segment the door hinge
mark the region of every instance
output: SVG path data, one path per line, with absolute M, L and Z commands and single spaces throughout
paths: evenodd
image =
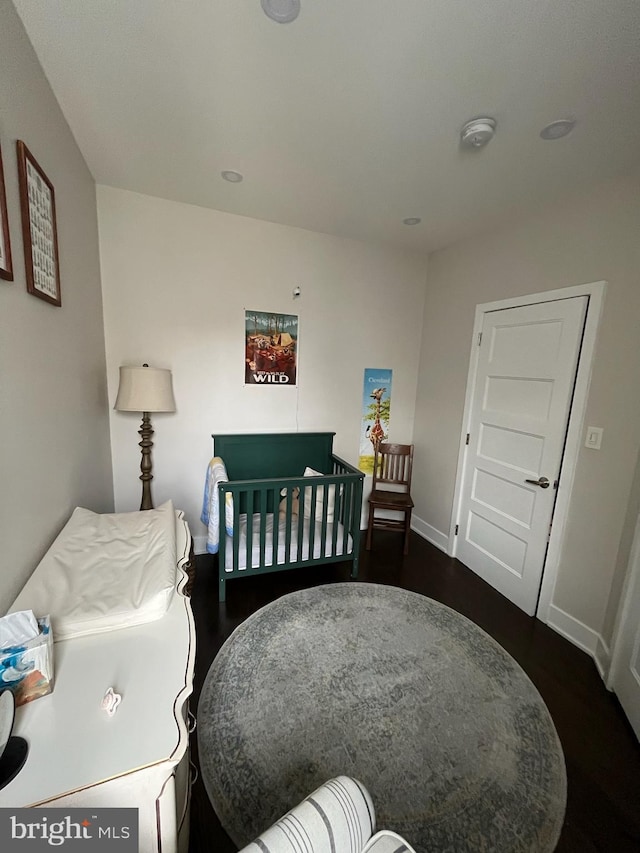
M 467 433 L 466 435 L 466 439 L 465 444 L 468 446 L 470 442 L 470 433 Z
M 482 338 L 483 334 L 481 330 L 478 334 L 478 341 L 477 345 L 480 346 L 481 346 Z
M 457 536 L 459 531 L 459 524 L 456 524 L 454 534 L 455 535 Z

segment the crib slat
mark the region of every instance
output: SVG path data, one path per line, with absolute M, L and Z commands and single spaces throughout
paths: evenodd
M 258 531 L 259 565 L 264 565 L 265 561 L 266 533 L 266 523 L 265 525 L 267 502 L 267 493 L 266 489 L 258 489 L 255 494 L 257 498 L 257 506 L 253 507 L 254 511 L 258 516 L 259 520 Z M 248 554 L 250 561 L 247 565 L 253 569 L 253 549 L 248 549 Z M 253 514 L 251 525 L 253 528 Z
M 351 507 L 352 483 L 346 482 L 341 496 L 340 511 L 340 518 L 342 525 L 342 535 L 341 548 L 342 554 L 347 554 L 348 546 L 348 539 L 352 516 Z
M 303 555 L 304 537 L 304 524 L 305 520 L 304 513 L 304 506 L 299 503 L 297 519 L 295 519 L 296 527 L 296 553 L 295 562 L 300 562 L 304 559 Z M 286 557 L 286 561 L 289 565 L 290 561 L 291 555 L 289 550 L 287 550 Z
M 271 565 L 275 566 L 278 561 L 278 549 L 280 545 L 280 490 L 277 486 L 273 490 L 272 496 L 273 506 L 273 532 L 271 538 Z M 287 499 L 285 515 L 285 518 L 291 518 L 291 501 Z M 265 529 L 265 537 L 267 524 L 266 511 L 265 507 L 265 517 L 262 525 Z M 265 566 L 265 558 L 261 556 L 260 565 Z
M 283 563 L 285 566 L 289 563 L 292 534 L 292 520 L 293 488 L 290 484 L 287 488 L 287 513 L 285 529 L 285 539 L 284 558 Z M 277 553 L 274 559 L 274 565 L 277 565 Z
M 232 571 L 237 571 L 239 564 L 240 525 L 240 492 L 238 492 L 234 495 L 233 508 L 233 528 L 234 534 L 232 538 Z
M 247 570 L 250 570 L 252 566 L 253 540 L 254 531 L 253 530 L 253 520 L 255 492 L 247 490 L 243 492 L 247 502 L 243 504 L 246 508 L 245 550 L 244 557 L 244 565 Z

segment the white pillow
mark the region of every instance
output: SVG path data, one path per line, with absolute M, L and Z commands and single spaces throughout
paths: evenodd
M 316 491 L 315 512 L 315 519 L 316 523 L 322 523 L 325 486 L 318 486 Z M 328 503 L 327 510 L 327 523 L 333 523 L 334 517 L 335 495 L 335 485 L 331 485 L 326 488 L 328 493 L 327 498 Z M 313 492 L 311 487 L 305 487 L 304 492 L 304 517 L 308 519 L 311 517 Z M 311 468 L 307 467 L 304 472 L 304 477 L 322 477 L 326 475 Z

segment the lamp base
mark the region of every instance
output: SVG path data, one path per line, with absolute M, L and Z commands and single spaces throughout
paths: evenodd
M 139 479 L 142 481 L 142 497 L 140 510 L 145 510 L 154 509 L 151 494 L 151 481 L 153 478 L 152 472 L 151 449 L 153 446 L 153 442 L 151 438 L 154 433 L 151 425 L 149 412 L 143 412 L 143 417 L 139 434 L 142 440 L 138 443 L 141 448 L 141 474 Z

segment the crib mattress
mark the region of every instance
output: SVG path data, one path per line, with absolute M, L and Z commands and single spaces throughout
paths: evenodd
M 99 514 L 83 508 L 77 508 L 38 566 L 12 606 L 11 611 L 32 609 L 37 616 L 50 614 L 54 641 L 140 624 L 161 618 L 167 611 L 175 591 L 177 581 L 176 558 L 176 513 L 170 500 L 158 509 L 131 513 Z
M 334 523 L 327 524 L 324 540 L 321 531 L 321 524 L 315 523 L 313 550 L 310 556 L 310 520 L 305 518 L 303 526 L 303 538 L 300 557 L 298 553 L 298 529 L 297 518 L 293 519 L 289 556 L 286 556 L 286 518 L 278 515 L 278 528 L 276 564 L 282 564 L 326 557 L 339 556 L 352 553 L 353 543 L 351 535 L 347 535 L 346 550 L 344 550 L 345 532 L 343 525 L 338 522 L 337 538 L 334 551 L 333 539 Z M 265 514 L 265 543 L 264 562 L 260 557 L 260 533 L 261 515 L 257 513 L 252 515 L 252 534 L 251 567 L 256 568 L 273 565 L 273 541 L 274 513 Z M 239 515 L 240 529 L 239 538 L 238 571 L 247 570 L 247 514 L 243 513 Z M 233 543 L 235 537 L 227 534 L 225 550 L 225 572 L 229 573 L 233 571 Z

